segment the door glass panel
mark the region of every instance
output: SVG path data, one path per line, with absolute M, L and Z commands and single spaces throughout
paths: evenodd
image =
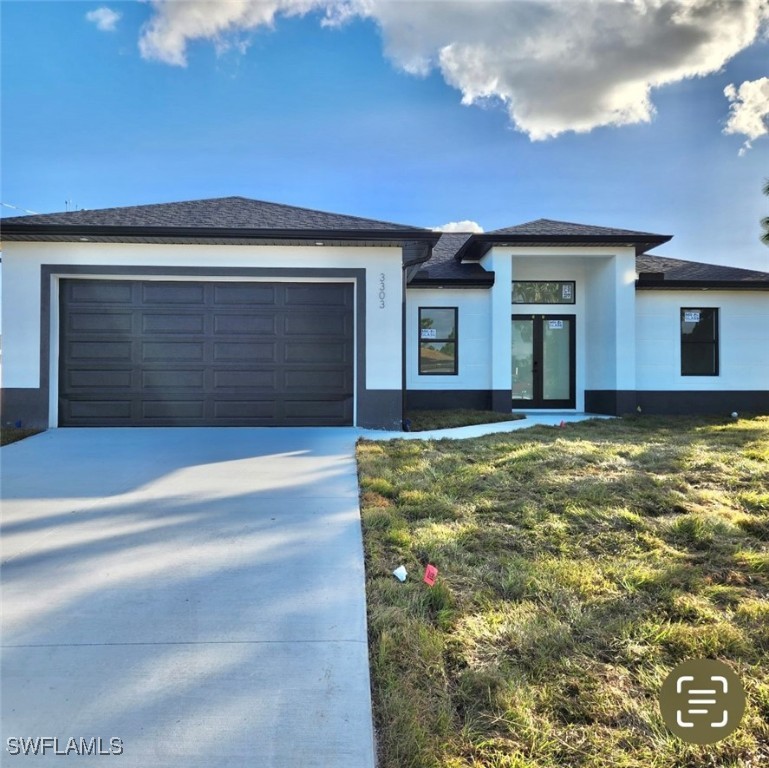
M 534 395 L 533 355 L 534 348 L 533 339 L 533 319 L 512 319 L 512 399 L 527 400 L 533 399 Z
M 568 400 L 570 395 L 570 319 L 545 319 L 543 331 L 543 400 Z

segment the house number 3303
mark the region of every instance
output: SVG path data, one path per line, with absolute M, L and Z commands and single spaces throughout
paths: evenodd
M 385 309 L 386 299 L 385 274 L 380 272 L 379 277 L 379 293 L 378 291 L 379 307 L 381 309 Z

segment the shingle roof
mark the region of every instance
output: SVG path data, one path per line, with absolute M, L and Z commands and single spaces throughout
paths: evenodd
M 679 289 L 685 287 L 720 287 L 769 288 L 769 272 L 765 272 L 657 256 L 645 253 L 636 256 L 636 272 L 661 274 L 661 278 L 640 280 L 638 287 Z M 432 258 L 424 265 L 410 283 L 409 287 L 426 287 L 444 285 L 458 285 L 488 287 L 494 284 L 494 273 L 485 271 L 477 262 L 460 262 L 456 257 L 473 235 L 466 233 L 444 233 L 433 249 Z
M 665 283 L 670 285 L 676 283 L 710 283 L 715 282 L 724 283 L 745 284 L 747 288 L 756 283 L 764 283 L 769 285 L 769 272 L 765 272 L 721 265 L 717 265 L 683 260 L 647 254 L 642 254 L 636 257 L 636 269 L 638 273 L 661 273 L 665 276 L 662 281 L 656 279 L 639 281 L 647 284 L 651 282 L 658 284 Z
M 495 245 L 534 246 L 543 247 L 567 244 L 599 247 L 609 245 L 634 245 L 637 254 L 668 241 L 671 236 L 633 230 L 588 225 L 545 219 L 538 219 L 529 222 L 473 236 L 461 253 L 457 255 L 458 259 L 480 259 Z
M 528 235 L 561 237 L 584 236 L 607 238 L 632 238 L 636 239 L 645 238 L 660 238 L 660 235 L 647 232 L 574 223 L 541 218 L 518 225 L 488 232 L 489 235 L 509 235 L 524 236 Z
M 412 231 L 421 228 L 255 200 L 243 197 L 225 197 L 210 199 L 57 213 L 5 218 L 0 222 L 4 228 L 13 225 L 36 227 L 53 225 L 86 227 L 189 228 L 271 230 L 343 230 Z
M 443 233 L 437 244 L 433 246 L 432 257 L 423 266 L 409 284 L 410 287 L 445 285 L 469 286 L 490 287 L 494 282 L 494 273 L 486 270 L 479 263 L 467 264 L 462 264 L 454 257 L 471 236 L 471 233 Z

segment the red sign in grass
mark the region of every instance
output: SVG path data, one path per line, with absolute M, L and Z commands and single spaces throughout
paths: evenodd
M 425 583 L 432 587 L 434 584 L 438 573 L 438 569 L 432 564 L 428 564 L 426 567 L 423 579 Z

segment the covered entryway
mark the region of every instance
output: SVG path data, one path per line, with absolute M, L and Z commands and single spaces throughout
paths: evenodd
M 267 282 L 64 279 L 60 280 L 59 419 L 60 426 L 337 426 L 353 424 L 354 283 L 302 282 Z
M 514 408 L 575 408 L 575 315 L 512 315 L 512 399 Z

